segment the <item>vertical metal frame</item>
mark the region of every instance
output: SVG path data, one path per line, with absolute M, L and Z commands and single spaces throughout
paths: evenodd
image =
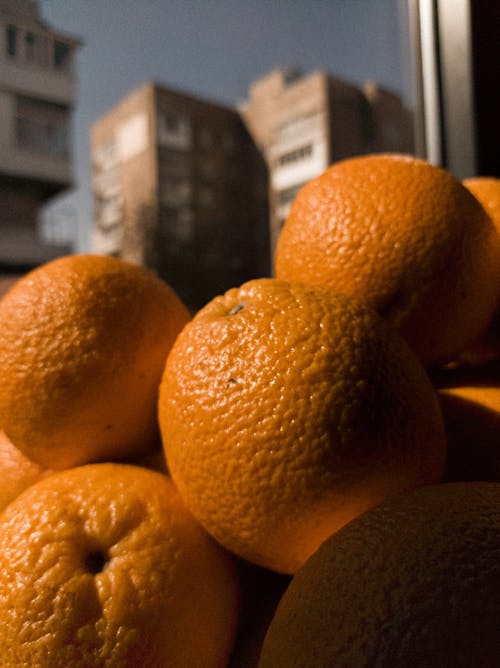
M 476 175 L 478 168 L 476 142 L 476 123 L 474 105 L 474 87 L 472 59 L 470 0 L 408 0 L 414 85 L 417 100 L 415 114 L 415 139 L 416 153 L 433 163 L 448 168 L 458 179 Z

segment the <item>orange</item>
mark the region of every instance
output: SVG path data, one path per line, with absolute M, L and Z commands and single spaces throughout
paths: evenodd
M 493 319 L 485 330 L 466 350 L 462 351 L 459 357 L 463 362 L 474 364 L 482 364 L 500 357 L 500 311 L 498 308 Z M 492 177 L 475 177 L 463 180 L 464 185 L 471 192 L 482 205 L 491 218 L 496 228 L 500 233 L 500 179 Z M 497 283 L 497 291 L 500 296 L 500 283 Z
M 379 154 L 348 159 L 339 162 L 305 185 L 298 193 L 279 237 L 275 257 L 276 278 L 329 286 L 342 293 L 362 299 L 395 325 L 426 366 L 450 361 L 486 327 L 498 303 L 498 286 L 500 279 L 500 238 L 491 220 L 479 203 L 463 185 L 448 172 L 423 160 L 403 155 Z
M 500 179 L 493 177 L 480 176 L 468 178 L 463 180 L 463 185 L 472 193 L 485 209 L 493 221 L 498 230 L 500 227 Z
M 167 354 L 178 332 L 190 317 L 186 308 L 168 285 L 141 267 L 110 257 L 87 255 L 73 255 L 52 261 L 34 270 L 18 281 L 0 302 L 0 368 L 3 372 L 0 387 L 0 424 L 13 443 L 29 458 L 48 468 L 60 469 L 93 461 L 137 457 L 151 449 L 159 437 L 156 413 L 158 387 Z
M 500 617 L 500 562 L 498 558 L 500 547 L 500 483 L 450 483 L 425 487 L 389 500 L 355 520 L 327 540 L 295 576 L 280 602 L 263 644 L 259 667 L 293 666 L 297 668 L 360 667 L 408 668 L 412 667 L 441 668 L 445 666 L 495 668 L 498 664 L 498 621 Z
M 439 395 L 447 437 L 447 461 L 444 474 L 444 481 L 471 481 L 475 480 L 500 482 L 500 363 L 480 367 L 463 367 L 441 372 L 435 381 L 439 389 Z
M 203 530 L 186 509 L 169 479 L 162 474 L 128 465 L 102 463 L 83 466 L 56 473 L 26 490 L 9 505 L 0 518 L 0 642 L 3 668 L 30 666 L 57 668 L 120 667 L 226 667 L 237 626 L 239 592 L 233 561 Z
M 218 541 L 237 555 L 257 565 L 284 573 L 293 573 L 330 533 L 390 494 L 439 479 L 444 459 L 444 434 L 436 394 L 425 371 L 401 337 L 369 307 L 326 288 L 258 278 L 213 299 L 183 329 L 170 352 L 160 388 L 159 419 L 169 471 L 189 509 Z
M 6 506 L 25 489 L 32 484 L 52 473 L 52 471 L 45 469 L 27 458 L 12 444 L 5 434 L 0 429 L 0 512 Z

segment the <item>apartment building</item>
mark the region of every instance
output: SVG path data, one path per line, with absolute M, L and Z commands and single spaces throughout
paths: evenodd
M 240 113 L 265 158 L 269 170 L 270 242 L 272 255 L 281 227 L 285 220 L 292 202 L 301 186 L 322 172 L 332 163 L 347 157 L 366 153 L 388 151 L 413 152 L 413 134 L 411 114 L 403 105 L 398 96 L 372 83 L 359 87 L 332 77 L 323 71 L 316 71 L 304 76 L 300 72 L 277 69 L 250 85 L 248 98 L 239 105 Z
M 94 205 L 93 251 L 110 254 L 151 268 L 169 283 L 194 311 L 218 294 L 251 278 L 269 274 L 269 240 L 267 194 L 267 173 L 264 161 L 236 110 L 152 83 L 147 83 L 134 91 L 93 124 L 91 135 L 91 153 Z
M 197 308 L 222 291 L 252 277 L 270 275 L 276 239 L 294 198 L 301 186 L 340 159 L 363 153 L 387 151 L 413 152 L 413 133 L 411 115 L 398 96 L 369 82 L 360 88 L 319 71 L 304 75 L 277 69 L 250 85 L 248 98 L 235 110 L 151 83 L 138 88 L 97 121 L 92 128 L 91 147 L 95 212 L 94 219 L 93 249 L 151 267 L 171 284 L 192 308 Z
M 72 185 L 71 127 L 72 113 L 76 97 L 75 53 L 82 43 L 77 39 L 54 30 L 41 19 L 36 0 L 0 0 L 0 274 L 18 274 L 68 251 L 69 247 L 42 239 L 39 228 L 40 208 L 53 197 Z

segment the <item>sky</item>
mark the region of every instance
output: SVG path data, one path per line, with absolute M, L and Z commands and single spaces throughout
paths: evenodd
M 411 103 L 411 79 L 408 61 L 408 46 L 401 0 L 40 0 L 41 17 L 54 29 L 81 39 L 83 43 L 77 54 L 78 95 L 73 124 L 74 189 L 58 198 L 48 209 L 49 214 L 57 212 L 74 217 L 77 233 L 76 251 L 89 251 L 89 233 L 92 210 L 90 179 L 89 140 L 91 124 L 114 106 L 132 90 L 147 81 L 154 81 L 215 102 L 235 106 L 246 97 L 249 84 L 277 67 L 298 67 L 305 73 L 319 69 L 357 84 L 372 80 L 402 95 L 407 103 Z

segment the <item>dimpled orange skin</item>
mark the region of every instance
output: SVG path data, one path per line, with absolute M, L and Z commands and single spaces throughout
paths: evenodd
M 448 362 L 485 329 L 498 303 L 498 286 L 500 279 L 500 239 L 491 220 L 469 191 L 449 173 L 422 160 L 404 155 L 380 154 L 348 159 L 337 163 L 304 186 L 297 195 L 278 240 L 275 256 L 275 273 L 277 278 L 326 285 L 351 296 L 363 299 L 397 327 L 425 365 Z
M 326 537 L 354 517 L 391 494 L 439 479 L 444 459 L 444 435 L 436 395 L 425 372 L 403 340 L 377 314 L 360 303 L 334 294 L 330 289 L 259 278 L 212 300 L 185 326 L 169 354 L 160 390 L 159 419 L 169 471 L 188 507 L 212 535 L 228 549 L 251 562 L 278 572 L 293 573 Z
M 202 529 L 186 509 L 172 483 L 166 476 L 134 466 L 115 464 L 92 464 L 57 473 L 25 491 L 0 516 L 0 628 L 1 664 L 3 668 L 39 667 L 56 668 L 117 668 L 147 666 L 153 668 L 226 667 L 237 626 L 239 591 L 233 562 Z
M 477 340 L 460 353 L 459 360 L 471 364 L 484 364 L 500 357 L 500 310 L 498 307 L 494 317 L 486 329 Z M 464 186 L 473 194 L 490 216 L 498 232 L 500 232 L 500 179 L 492 177 L 476 177 L 463 180 Z M 498 293 L 500 296 L 500 280 L 497 284 Z
M 114 258 L 92 255 L 75 255 L 58 259 L 36 269 L 18 281 L 0 302 L 0 367 L 3 373 L 0 388 L 0 423 L 11 441 L 29 458 L 48 468 L 60 469 L 93 461 L 139 457 L 152 449 L 159 438 L 156 411 L 158 387 L 167 354 L 178 332 L 190 317 L 186 308 L 170 287 L 145 269 Z
M 27 458 L 12 444 L 5 434 L 0 429 L 0 512 L 5 507 L 23 491 L 32 484 L 52 473 L 50 469 L 45 469 Z
M 498 623 L 500 616 L 499 584 L 500 580 L 500 483 L 451 483 L 424 487 L 391 499 L 351 523 L 324 543 L 295 577 L 279 604 L 264 641 L 259 667 L 293 666 L 297 668 L 333 667 L 440 668 L 445 666 L 495 668 L 498 664 Z
M 497 228 L 500 229 L 500 179 L 493 177 L 473 177 L 463 180 L 463 184 L 478 200 L 490 216 Z

